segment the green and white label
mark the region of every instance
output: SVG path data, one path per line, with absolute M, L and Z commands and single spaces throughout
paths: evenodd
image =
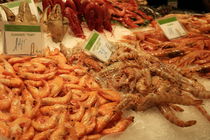
M 5 54 L 18 55 L 33 55 L 42 54 L 43 46 L 43 41 L 42 37 L 41 26 L 39 25 L 19 25 L 9 24 L 5 24 L 3 25 L 3 29 L 4 45 L 3 43 L 4 48 L 4 52 Z
M 181 37 L 181 36 L 185 36 L 187 33 L 181 24 L 177 19 L 176 17 L 171 17 L 167 18 L 158 20 L 157 21 L 164 33 L 169 40 Z
M 109 59 L 112 53 L 111 49 L 110 48 L 112 47 L 110 43 L 102 36 L 97 32 L 95 30 L 91 35 L 89 39 L 85 45 L 84 49 L 96 57 L 100 60 L 104 62 L 107 62 Z

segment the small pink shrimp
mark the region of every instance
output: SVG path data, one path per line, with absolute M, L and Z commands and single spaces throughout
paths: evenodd
M 41 74 L 36 73 L 24 72 L 19 72 L 19 76 L 22 78 L 32 80 L 38 81 L 43 80 L 47 80 L 51 79 L 55 76 L 56 72 L 57 71 L 52 71 L 52 72 Z
M 67 105 L 57 104 L 53 104 L 55 105 L 41 107 L 40 110 L 42 114 L 47 115 L 52 115 L 56 113 L 57 112 L 62 112 L 62 111 L 67 109 L 68 106 Z
M 65 136 L 67 134 L 67 130 L 65 126 L 63 125 L 59 125 L 59 127 L 51 134 L 50 139 L 51 140 L 62 140 Z
M 72 99 L 75 100 L 79 101 L 83 101 L 87 99 L 89 95 L 82 91 L 77 89 L 73 89 L 71 90 L 72 94 Z
M 103 115 L 109 114 L 109 113 L 114 111 L 114 110 L 118 104 L 117 102 L 111 102 L 104 104 L 100 106 L 99 107 L 98 112 Z
M 56 127 L 58 120 L 58 116 L 59 115 L 55 114 L 53 115 L 45 122 L 41 122 L 33 120 L 32 121 L 32 126 L 38 131 L 43 131 L 54 128 L 55 127 Z
M 54 130 L 55 129 L 49 129 L 40 133 L 38 133 L 34 136 L 33 140 L 44 140 L 49 138 L 51 134 Z
M 87 110 L 86 111 L 81 121 L 82 124 L 85 125 L 86 131 L 87 134 L 91 133 L 94 129 L 96 125 L 96 117 L 92 115 L 92 111 L 89 109 Z
M 62 104 L 65 104 L 69 102 L 71 98 L 72 94 L 72 92 L 71 94 L 70 92 L 65 95 L 66 96 L 60 97 L 54 97 L 56 98 L 50 97 L 42 98 L 42 103 L 46 105 Z
M 0 59 L 3 61 L 5 70 L 6 71 L 10 73 L 15 75 L 15 72 L 11 64 L 6 61 L 5 59 Z
M 14 138 L 19 136 L 26 130 L 30 127 L 31 121 L 29 118 L 23 117 L 21 117 L 15 120 L 9 124 L 11 134 L 11 138 Z
M 0 100 L 0 110 L 4 110 L 9 108 L 11 104 L 11 99 L 10 98 L 7 98 Z
M 34 87 L 35 86 L 28 85 L 27 88 L 35 99 L 43 98 L 48 96 L 50 92 L 50 88 L 48 82 L 47 82 L 43 80 L 42 79 L 43 86 L 38 88 Z
M 111 100 L 109 101 L 113 101 L 120 102 L 121 98 L 119 93 L 118 92 L 106 89 L 101 89 L 99 92 L 100 95 L 106 99 Z
M 19 97 L 14 97 L 12 100 L 10 110 L 10 112 L 14 118 L 17 118 L 22 116 L 23 114 L 23 110 L 21 102 L 21 98 L 18 96 Z
M 25 104 L 25 108 L 23 109 L 25 110 L 24 115 L 29 118 L 31 118 L 35 116 L 39 110 L 39 109 L 41 105 L 41 100 L 37 100 L 35 106 L 34 104 L 35 100 L 26 100 Z
M 80 107 L 76 113 L 72 114 L 70 114 L 69 118 L 70 120 L 81 121 L 81 120 L 84 115 L 85 111 L 85 107 L 81 105 L 80 106 Z
M 43 72 L 47 69 L 45 65 L 37 62 L 25 62 L 27 63 L 23 63 L 22 68 L 25 69 L 27 70 L 25 71 L 32 72 L 39 73 Z
M 23 81 L 19 78 L 7 78 L 9 79 L 4 78 L 0 78 L 0 83 L 1 83 L 9 87 L 17 87 L 17 88 L 22 86 L 23 85 Z
M 85 125 L 84 125 L 80 122 L 76 121 L 74 125 L 74 126 L 76 133 L 77 136 L 80 137 L 84 136 L 86 134 L 86 130 Z
M 1 135 L 8 138 L 10 135 L 10 129 L 6 122 L 2 121 L 0 121 L 0 135 Z
M 69 83 L 73 84 L 77 84 L 79 82 L 79 78 L 71 74 L 60 74 L 59 76 L 63 78 L 63 79 Z
M 25 132 L 24 133 L 20 138 L 20 140 L 31 140 L 34 136 L 35 132 L 33 127 L 31 127 Z
M 49 58 L 43 57 L 37 57 L 39 58 L 34 58 L 30 61 L 33 62 L 35 62 L 40 63 L 46 65 L 53 64 L 57 64 L 57 61 L 54 60 Z
M 23 57 L 13 57 L 8 60 L 8 61 L 10 64 L 21 63 L 25 62 L 31 59 L 33 57 L 27 56 Z
M 55 77 L 55 78 L 50 81 L 49 80 L 50 91 L 50 95 L 48 96 L 55 97 L 59 94 L 63 87 L 64 82 L 63 78 L 62 78 L 58 76 Z
M 42 86 L 43 84 L 43 83 L 40 79 L 40 81 L 29 80 L 25 80 L 24 82 L 26 85 L 30 85 L 36 87 Z
M 3 121 L 11 121 L 12 119 L 11 114 L 9 113 L 5 113 L 1 111 L 0 112 L 0 120 Z
M 119 121 L 116 125 L 111 128 L 104 129 L 102 132 L 102 134 L 107 135 L 105 134 L 109 134 L 118 133 L 124 131 L 133 121 L 134 117 L 128 117 L 130 118 L 126 118 Z
M 87 138 L 87 140 L 97 140 L 101 138 L 103 136 L 100 134 L 91 134 L 93 135 L 88 135 Z
M 93 91 L 85 93 L 89 95 L 88 99 L 83 102 L 83 105 L 86 107 L 90 107 L 94 106 L 95 102 L 96 104 L 97 98 L 97 91 Z
M 22 90 L 22 96 L 23 100 L 27 101 L 28 100 L 33 100 L 34 99 L 30 92 L 25 88 Z

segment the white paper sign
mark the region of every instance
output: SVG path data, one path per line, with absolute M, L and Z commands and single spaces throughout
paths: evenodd
M 17 15 L 19 10 L 19 6 L 22 1 L 24 1 L 25 0 L 21 0 L 21 1 L 15 1 L 2 4 L 3 5 L 7 7 L 16 15 Z M 39 20 L 39 16 L 37 8 L 35 5 L 33 0 L 26 0 L 28 3 L 29 1 L 29 4 L 32 14 L 36 16 L 37 20 Z M 3 21 L 7 21 L 7 18 L 5 13 L 3 9 L 1 8 L 0 7 L 0 12 L 2 16 Z
M 109 59 L 112 53 L 112 52 L 110 48 L 112 47 L 110 43 L 102 36 L 98 33 L 99 32 L 94 31 L 91 36 L 87 42 L 84 47 L 84 49 L 96 57 L 100 60 L 104 62 L 107 62 Z
M 4 24 L 3 27 L 4 46 L 4 52 L 5 54 L 18 55 L 33 55 L 42 54 L 43 48 L 43 40 L 42 36 L 41 27 L 40 25 L 20 25 L 8 24 Z
M 164 33 L 169 40 L 181 37 L 181 36 L 185 36 L 187 33 L 181 24 L 177 19 L 176 17 L 169 17 L 171 18 L 167 18 L 158 20 L 157 21 L 159 24 Z

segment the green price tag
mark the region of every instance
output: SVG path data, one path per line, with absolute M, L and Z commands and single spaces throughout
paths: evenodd
M 41 27 L 40 25 L 20 25 L 8 24 L 4 24 L 3 27 L 3 35 L 4 45 L 3 43 L 4 48 L 4 52 L 5 54 L 18 55 L 33 55 L 42 54 L 43 48 L 43 41 Z
M 112 47 L 110 43 L 101 35 L 98 32 L 94 31 L 91 35 L 88 40 L 84 46 L 84 49 L 91 54 L 100 60 L 104 62 L 107 62 L 109 59 L 112 53 L 111 48 Z
M 158 23 L 160 27 L 163 31 L 165 35 L 169 40 L 181 37 L 186 35 L 187 33 L 183 26 L 181 24 L 177 19 L 176 17 L 168 17 L 170 18 L 166 18 L 157 20 Z

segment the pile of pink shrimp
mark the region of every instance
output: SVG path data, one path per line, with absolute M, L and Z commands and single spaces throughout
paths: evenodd
M 120 93 L 107 89 L 102 89 L 87 72 L 87 71 L 84 67 L 77 65 L 68 65 L 65 56 L 57 49 L 50 51 L 47 49 L 43 57 L 37 57 L 25 56 L 23 57 L 3 55 L 0 56 L 0 135 L 1 135 L 11 139 L 22 140 L 43 140 L 47 139 L 54 140 L 95 140 L 100 138 L 104 135 L 120 132 L 124 131 L 133 121 L 133 117 L 122 117 L 122 112 L 118 112 L 114 111 L 114 107 L 121 101 Z

